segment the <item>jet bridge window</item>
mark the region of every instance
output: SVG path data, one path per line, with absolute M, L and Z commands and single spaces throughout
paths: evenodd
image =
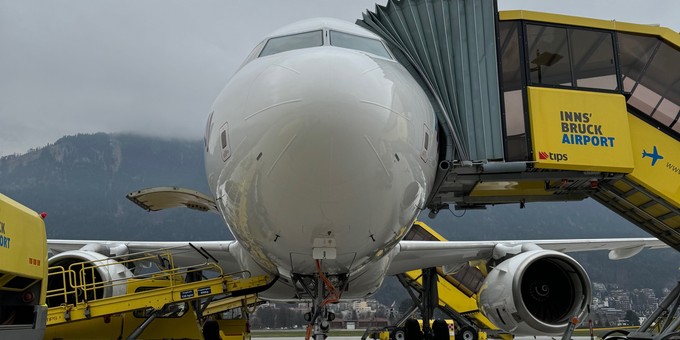
M 530 74 L 530 79 L 532 83 L 551 85 L 560 85 L 571 86 L 573 83 L 569 66 L 570 62 L 567 37 L 567 29 L 558 27 L 551 27 L 540 25 L 527 25 L 527 40 L 528 48 L 527 59 L 529 60 Z
M 313 31 L 278 37 L 270 38 L 266 43 L 260 54 L 260 57 L 271 55 L 291 50 L 315 47 L 323 45 L 323 35 L 322 30 Z
M 677 67 L 677 62 L 680 58 L 680 51 L 661 40 L 653 37 L 623 33 L 617 33 L 617 38 L 621 60 L 621 71 L 624 90 L 630 94 L 628 104 L 665 126 L 680 133 L 680 125 L 678 121 L 680 117 L 680 71 Z
M 367 52 L 388 59 L 393 59 L 382 42 L 376 39 L 354 35 L 338 31 L 330 31 L 330 44 L 333 46 L 357 50 Z
M 608 31 L 602 31 L 591 29 L 584 29 L 557 27 L 534 24 L 526 24 L 527 56 L 531 84 L 552 85 L 609 90 L 618 90 L 618 84 L 612 33 Z
M 502 69 L 502 82 L 504 107 L 505 141 L 506 161 L 528 160 L 529 155 L 525 119 L 525 110 L 523 100 L 523 94 L 522 67 L 519 37 L 520 23 L 516 21 L 501 21 L 498 26 L 500 39 L 500 46 Z

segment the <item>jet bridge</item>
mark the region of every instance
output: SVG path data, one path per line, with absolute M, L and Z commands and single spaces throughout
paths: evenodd
M 428 92 L 439 121 L 440 162 L 434 190 L 427 204 L 432 216 L 452 205 L 457 209 L 482 209 L 489 204 L 579 200 L 591 197 L 676 249 L 680 249 L 680 70 L 676 67 L 680 57 L 680 34 L 666 28 L 525 11 L 497 12 L 495 2 L 480 0 L 436 0 L 432 1 L 392 1 L 364 14 L 358 23 L 383 37 L 397 57 Z

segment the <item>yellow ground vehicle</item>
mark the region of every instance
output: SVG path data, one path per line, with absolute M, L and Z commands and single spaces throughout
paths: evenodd
M 46 235 L 43 221 L 40 215 L 0 193 L 0 338 L 43 339 L 47 309 L 45 298 L 47 267 Z
M 0 339 L 113 338 L 203 338 L 202 329 L 205 320 L 221 339 L 250 339 L 247 317 L 248 307 L 259 302 L 254 292 L 271 281 L 265 276 L 238 278 L 222 272 L 219 266 L 212 262 L 198 263 L 189 267 L 174 267 L 172 255 L 165 250 L 141 254 L 129 254 L 126 259 L 61 262 L 57 265 L 48 267 L 46 231 L 42 216 L 0 193 Z M 144 273 L 114 280 L 103 280 L 97 273 L 102 270 L 127 271 L 133 267 L 147 265 Z M 161 261 L 165 266 L 151 268 L 154 261 Z M 112 296 L 111 291 L 123 292 Z
M 64 314 L 65 308 L 59 307 L 50 308 L 48 319 L 48 326 L 45 333 L 45 339 L 61 338 L 78 339 L 91 339 L 94 333 L 109 338 L 180 338 L 199 339 L 203 337 L 197 318 L 196 305 L 192 300 L 167 304 L 153 317 L 155 310 L 151 308 L 144 308 L 68 322 L 60 317 Z M 221 339 L 249 339 L 250 335 L 245 314 L 239 314 L 231 319 L 219 319 L 215 320 L 219 326 Z M 145 299 L 144 295 L 137 293 L 170 288 L 172 283 L 168 280 L 163 279 L 151 280 L 138 280 L 132 279 L 127 281 L 127 287 L 131 293 L 130 297 L 141 300 Z M 96 308 L 105 309 L 110 311 L 125 310 L 128 303 L 119 298 L 109 298 L 110 305 L 97 307 L 95 302 L 92 303 L 92 311 Z M 248 301 L 254 303 L 256 299 L 253 295 L 244 299 L 232 299 L 232 303 L 225 308 L 237 308 Z M 72 306 L 71 310 L 73 317 L 78 317 L 76 307 Z M 156 294 L 152 299 L 162 301 L 160 294 Z M 158 292 L 164 294 L 168 292 Z
M 222 339 L 249 339 L 246 307 L 257 302 L 255 295 L 249 293 L 255 288 L 266 285 L 269 281 L 267 276 L 236 279 L 222 273 L 218 265 L 210 262 L 184 267 L 176 267 L 171 253 L 161 250 L 157 252 L 130 255 L 124 260 L 113 261 L 109 259 L 70 263 L 67 267 L 53 266 L 49 267 L 47 301 L 50 307 L 48 312 L 46 338 L 92 338 L 94 333 L 107 338 L 202 338 L 207 329 L 213 330 L 215 335 L 221 332 Z M 106 281 L 94 280 L 95 272 L 130 268 L 149 264 L 149 272 L 122 279 Z M 160 270 L 150 269 L 155 260 L 168 266 Z M 105 296 L 107 290 L 125 292 L 121 295 Z M 225 311 L 236 310 L 229 318 L 225 318 Z M 210 277 L 202 276 L 208 272 L 216 273 Z

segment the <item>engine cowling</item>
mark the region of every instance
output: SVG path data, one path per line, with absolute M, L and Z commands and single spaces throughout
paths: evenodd
M 588 275 L 580 264 L 572 258 L 560 252 L 540 249 L 528 251 L 514 256 L 500 263 L 488 274 L 480 291 L 479 306 L 486 317 L 502 330 L 517 335 L 551 335 L 563 333 L 573 317 L 582 320 L 585 315 L 587 306 L 591 300 L 591 285 Z
M 73 275 L 49 275 L 47 286 L 48 291 L 63 292 L 62 294 L 55 294 L 46 300 L 49 307 L 53 307 L 66 303 L 73 304 L 78 296 L 78 301 L 98 299 L 126 294 L 126 280 L 134 275 L 128 268 L 107 256 L 97 252 L 88 250 L 74 250 L 60 253 L 48 258 L 48 264 L 50 268 L 50 273 L 59 273 L 61 269 L 73 271 Z M 74 287 L 82 287 L 85 283 L 89 289 L 83 290 Z

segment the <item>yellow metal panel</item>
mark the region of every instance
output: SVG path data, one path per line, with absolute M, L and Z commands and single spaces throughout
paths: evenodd
M 625 32 L 658 36 L 676 47 L 680 47 L 680 34 L 668 28 L 662 27 L 622 22 L 596 19 L 565 15 L 530 11 L 520 10 L 514 10 L 512 11 L 503 11 L 499 12 L 500 20 L 525 20 L 566 25 L 595 28 Z
M 190 310 L 180 317 L 176 318 L 172 317 L 168 318 L 155 318 L 142 333 L 140 336 L 141 339 L 202 339 L 202 332 L 196 320 L 196 315 L 191 306 Z M 136 318 L 132 312 L 125 314 L 124 334 L 126 338 L 133 333 L 138 326 L 146 319 L 144 318 Z
M 649 201 L 649 196 L 643 193 L 638 191 L 627 197 L 626 200 L 637 207 L 641 206 Z
M 619 94 L 593 92 L 535 87 L 529 87 L 528 91 L 530 123 L 535 166 L 539 168 L 590 171 L 600 171 L 629 173 L 634 167 L 625 98 Z
M 45 339 L 119 339 L 129 337 L 146 319 L 133 316 L 133 312 L 128 312 L 109 315 L 105 317 L 96 317 L 89 319 L 73 322 L 54 325 L 49 325 L 46 329 Z M 160 317 L 156 318 L 141 334 L 141 339 L 202 339 L 201 331 L 196 321 L 196 315 L 190 306 L 190 310 L 181 317 L 166 318 Z
M 41 279 L 47 276 L 47 251 L 45 227 L 42 218 L 34 211 L 20 204 L 4 195 L 0 194 L 0 257 L 2 265 L 0 271 L 12 275 L 36 279 Z
M 635 169 L 629 176 L 632 180 L 644 186 L 652 192 L 680 208 L 680 146 L 678 141 L 653 127 L 635 116 L 630 115 L 629 122 L 631 129 L 632 148 L 634 157 Z M 660 158 L 652 165 L 653 159 L 652 155 L 655 147 Z
M 627 182 L 621 181 L 617 181 L 614 183 L 614 187 L 618 189 L 619 189 L 620 192 L 628 192 L 628 191 L 633 189 L 634 188 L 626 183 Z
M 544 181 L 523 181 L 519 182 L 515 181 L 507 181 L 502 182 L 481 182 L 476 185 L 470 195 L 472 197 L 485 197 L 492 196 L 490 197 L 505 196 L 531 196 L 552 195 L 552 192 L 545 190 L 545 185 Z
M 125 314 L 118 314 L 105 318 L 96 318 L 70 323 L 65 323 L 46 327 L 44 339 L 90 339 L 94 338 L 107 339 L 113 339 L 122 338 L 124 334 L 122 334 L 125 316 Z M 136 321 L 135 326 L 137 326 L 143 322 L 143 320 Z M 130 317 L 132 317 L 130 312 Z
M 227 336 L 236 336 L 237 339 L 243 339 L 244 334 L 246 333 L 247 323 L 247 319 L 241 318 L 243 319 L 231 319 L 227 320 L 223 319 L 218 319 L 216 320 L 218 324 L 220 329 L 221 335 L 223 335 L 223 339 Z
M 616 26 L 616 22 L 612 21 L 594 19 L 582 17 L 557 14 L 522 10 L 514 10 L 510 11 L 500 11 L 499 14 L 500 20 L 525 20 L 549 23 L 568 25 L 589 27 L 614 30 Z
M 659 204 L 656 204 L 648 208 L 644 209 L 644 211 L 652 216 L 657 217 L 661 216 L 670 212 L 670 210 L 663 206 Z
M 440 241 L 447 241 L 447 240 L 433 229 L 423 222 L 419 221 L 416 221 L 414 224 L 420 227 L 426 231 L 430 234 L 435 238 Z
M 675 228 L 680 228 L 680 216 L 674 216 L 674 217 L 664 220 L 664 222 L 672 228 L 677 229 Z
M 203 315 L 210 315 L 218 313 L 224 312 L 231 309 L 256 304 L 258 300 L 257 295 L 253 294 L 248 295 L 235 297 L 230 297 L 214 301 L 213 301 L 207 306 L 203 312 Z

